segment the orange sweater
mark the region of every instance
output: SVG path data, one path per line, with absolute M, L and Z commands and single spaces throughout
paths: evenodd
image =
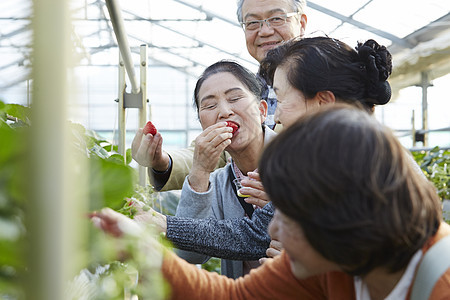
M 173 253 L 168 254 L 163 263 L 162 271 L 172 288 L 171 299 L 193 300 L 250 299 L 277 299 L 281 300 L 298 299 L 305 299 L 318 300 L 322 299 L 337 300 L 356 300 L 353 277 L 341 272 L 331 272 L 318 276 L 314 276 L 304 280 L 298 280 L 292 274 L 287 254 L 283 252 L 280 256 L 268 261 L 260 267 L 251 271 L 248 275 L 234 280 L 214 273 L 201 270 L 179 258 Z M 450 300 L 450 267 L 436 284 L 431 295 L 430 299 L 437 300 Z M 450 235 L 450 225 L 442 223 L 436 235 L 423 247 L 424 253 L 437 241 L 445 236 Z

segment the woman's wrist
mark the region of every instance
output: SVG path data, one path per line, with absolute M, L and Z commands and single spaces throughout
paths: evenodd
M 165 152 L 163 152 L 162 155 L 161 161 L 155 162 L 154 163 L 152 167 L 153 171 L 160 173 L 164 173 L 166 172 L 170 169 L 172 162 L 170 156 Z
M 194 191 L 199 192 L 199 193 L 208 191 L 209 185 L 209 178 L 210 174 L 211 173 L 193 168 L 192 167 L 191 171 L 188 176 L 188 182 L 190 186 Z

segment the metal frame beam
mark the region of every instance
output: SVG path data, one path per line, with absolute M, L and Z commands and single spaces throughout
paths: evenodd
M 136 77 L 132 60 L 131 55 L 130 48 L 127 37 L 123 20 L 121 13 L 121 8 L 115 0 L 106 0 L 106 3 L 111 20 L 114 30 L 121 55 L 132 87 L 132 92 L 136 94 L 139 93 L 140 89 Z
M 153 22 L 151 23 L 155 25 L 163 28 L 167 30 L 175 33 L 199 43 L 199 45 L 205 45 L 220 52 L 224 53 L 228 55 L 236 57 L 236 54 L 234 53 L 229 52 L 222 49 L 204 41 L 198 39 L 190 35 L 181 32 L 172 28 L 163 25 L 158 22 Z M 128 11 L 123 11 L 125 12 L 136 17 L 136 20 L 147 21 L 151 21 L 147 19 Z M 246 59 L 241 58 L 237 58 L 240 60 L 256 66 L 257 65 L 254 61 L 250 61 Z
M 238 22 L 224 17 L 217 14 L 211 11 L 206 10 L 201 6 L 197 6 L 189 3 L 185 1 L 179 0 L 172 0 L 176 2 L 177 2 L 206 14 L 208 18 L 216 18 L 235 26 L 240 27 L 241 27 L 238 23 Z
M 376 34 L 381 37 L 391 40 L 392 42 L 401 46 L 404 48 L 412 48 L 417 45 L 407 41 L 394 35 L 361 22 L 355 20 L 349 16 L 348 17 L 326 8 L 310 1 L 308 1 L 308 6 L 311 8 L 321 12 L 337 19 L 355 26 L 362 29 Z

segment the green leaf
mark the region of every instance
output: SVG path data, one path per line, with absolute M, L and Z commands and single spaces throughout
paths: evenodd
M 14 154 L 19 146 L 20 145 L 16 144 L 20 142 L 19 138 L 17 134 L 11 127 L 7 126 L 0 126 L 0 139 L 2 142 L 2 147 L 0 147 L 0 165 L 4 166 L 3 165 L 3 163 L 7 162 Z
M 29 123 L 29 121 L 31 113 L 31 108 L 16 104 L 6 104 L 4 108 L 2 110 L 4 111 L 11 116 L 15 117 L 21 120 L 25 123 Z
M 91 210 L 97 210 L 106 206 L 116 210 L 123 206 L 126 197 L 130 197 L 133 193 L 136 179 L 136 171 L 122 162 L 120 163 L 116 162 L 115 159 L 110 159 L 106 160 L 97 158 L 92 158 L 90 161 L 90 184 Z
M 123 156 L 119 154 L 114 154 L 110 156 L 107 160 L 114 162 L 118 164 L 125 164 L 125 162 Z
M 130 164 L 132 160 L 132 153 L 131 148 L 130 148 L 126 150 L 126 164 Z

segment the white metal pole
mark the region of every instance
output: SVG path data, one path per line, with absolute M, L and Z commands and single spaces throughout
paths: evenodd
M 148 62 L 147 49 L 147 45 L 140 45 L 140 83 L 142 99 L 142 106 L 139 110 L 139 129 L 145 126 L 147 119 L 147 66 Z M 142 186 L 146 186 L 147 182 L 147 168 L 142 166 L 138 166 L 139 174 L 139 184 Z
M 106 3 L 113 27 L 114 31 L 119 47 L 120 52 L 123 58 L 124 63 L 131 85 L 133 94 L 137 94 L 140 90 L 136 77 L 134 69 L 133 61 L 132 61 L 130 48 L 127 37 L 119 3 L 115 0 L 106 0 Z
M 412 110 L 412 117 L 411 121 L 412 125 L 412 147 L 416 147 L 416 137 L 415 120 L 415 110 Z
M 75 243 L 78 231 L 75 220 L 81 216 L 75 213 L 79 204 L 73 199 L 74 191 L 74 178 L 70 176 L 75 166 L 70 163 L 73 158 L 69 141 L 67 114 L 66 108 L 69 95 L 68 75 L 71 55 L 69 0 L 33 0 L 33 63 L 32 76 L 33 80 L 32 93 L 32 120 L 30 142 L 27 186 L 29 190 L 28 205 L 26 213 L 27 225 L 27 234 L 29 238 L 28 253 L 28 279 L 26 289 L 26 299 L 47 300 L 64 300 L 65 285 L 74 273 L 76 257 Z
M 124 105 L 125 98 L 124 100 L 126 86 L 125 75 L 126 71 L 124 67 L 124 64 L 121 53 L 119 53 L 119 75 L 118 82 L 119 80 L 118 89 L 118 134 L 119 138 L 118 143 L 118 150 L 119 154 L 123 156 L 126 160 L 126 147 L 125 143 L 126 137 L 126 123 L 125 119 L 126 115 L 126 109 Z
M 428 95 L 427 90 L 428 92 L 428 87 L 430 87 L 431 86 L 428 72 L 421 72 L 421 76 L 422 98 L 422 128 L 424 132 L 423 142 L 423 146 L 426 147 L 428 146 Z

